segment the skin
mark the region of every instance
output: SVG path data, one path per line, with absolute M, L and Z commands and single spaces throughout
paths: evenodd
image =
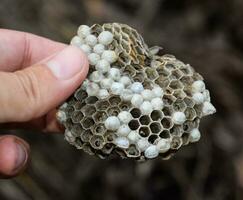
M 74 47 L 67 47 L 67 45 L 34 35 L 27 33 L 8 30 L 0 29 L 0 105 L 1 109 L 0 116 L 0 178 L 10 178 L 16 176 L 24 170 L 29 160 L 30 148 L 29 144 L 19 137 L 8 135 L 7 131 L 1 132 L 2 129 L 6 130 L 16 128 L 39 130 L 46 132 L 63 132 L 55 119 L 56 107 L 75 91 L 86 77 L 88 70 L 88 62 L 86 57 L 82 51 Z M 69 49 L 65 55 L 58 58 L 61 62 L 61 66 L 66 66 L 65 70 L 69 70 L 69 67 L 76 67 L 76 72 L 67 78 L 62 78 L 55 76 L 52 70 L 50 70 L 50 61 L 58 55 L 67 48 Z

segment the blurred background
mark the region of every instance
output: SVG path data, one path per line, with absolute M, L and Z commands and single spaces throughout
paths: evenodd
M 62 135 L 53 135 L 29 133 L 23 133 L 19 135 L 24 138 L 32 145 L 32 159 L 26 173 L 12 180 L 0 180 L 0 200 L 81 200 L 104 200 L 155 200 L 168 198 L 172 200 L 228 200 L 243 199 L 243 57 L 243 0 L 237 0 L 80 0 L 0 0 L 0 27 L 30 32 L 56 40 L 68 43 L 80 24 L 87 24 L 111 22 L 125 23 L 137 29 L 144 37 L 149 46 L 159 45 L 164 48 L 164 53 L 170 53 L 175 55 L 186 63 L 190 63 L 205 78 L 207 86 L 210 89 L 213 103 L 217 109 L 217 113 L 202 120 L 201 125 L 202 138 L 199 143 L 182 148 L 170 161 L 163 161 L 158 159 L 144 163 L 139 163 L 127 160 L 101 160 L 76 150 L 64 141 Z

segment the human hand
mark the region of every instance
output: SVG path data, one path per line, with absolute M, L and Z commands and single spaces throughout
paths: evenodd
M 0 128 L 6 128 L 21 127 L 41 130 L 47 132 L 61 132 L 55 119 L 55 108 L 73 93 L 76 88 L 80 85 L 87 75 L 88 69 L 88 62 L 86 56 L 78 48 L 69 46 L 27 33 L 0 29 L 0 124 Z M 26 166 L 29 156 L 29 145 L 23 140 L 18 137 L 9 135 L 0 136 L 0 178 L 8 178 L 18 175 Z

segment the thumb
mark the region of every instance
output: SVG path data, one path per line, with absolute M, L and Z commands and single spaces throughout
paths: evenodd
M 87 75 L 88 69 L 88 62 L 84 53 L 76 47 L 68 46 L 63 50 L 47 59 L 39 64 L 35 65 L 13 73 L 0 72 L 0 106 L 1 104 L 0 122 L 21 122 L 30 120 L 41 116 L 57 106 L 63 101 L 70 96 L 75 89 L 80 85 Z

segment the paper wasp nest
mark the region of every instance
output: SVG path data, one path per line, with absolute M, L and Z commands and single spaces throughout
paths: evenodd
M 198 141 L 200 138 L 199 125 L 201 117 L 214 113 L 216 110 L 210 102 L 210 97 L 202 78 L 191 66 L 180 61 L 171 55 L 165 55 L 161 56 L 157 55 L 159 47 L 148 48 L 143 39 L 134 29 L 124 24 L 113 23 L 101 25 L 96 24 L 91 27 L 84 25 L 79 27 L 77 35 L 72 39 L 71 44 L 81 48 L 88 56 L 90 63 L 90 70 L 87 78 L 80 87 L 59 109 L 57 115 L 58 121 L 66 127 L 65 138 L 69 143 L 90 154 L 105 158 L 114 155 L 118 155 L 124 158 L 133 158 L 139 160 L 151 159 L 159 156 L 164 159 L 168 159 L 173 154 L 183 145 Z

